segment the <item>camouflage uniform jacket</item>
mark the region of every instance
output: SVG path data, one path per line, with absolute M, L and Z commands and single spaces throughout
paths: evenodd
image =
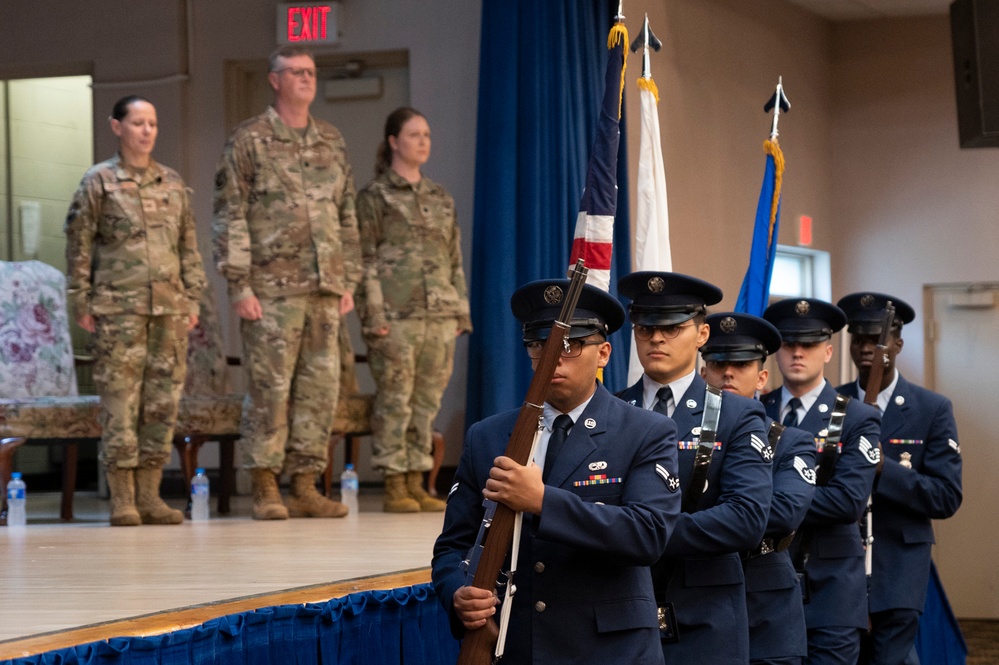
M 361 261 L 355 209 L 355 192 L 351 168 L 347 162 L 345 144 L 339 131 L 329 123 L 310 117 L 305 134 L 285 126 L 272 106 L 266 112 L 241 124 L 227 142 L 217 170 L 214 195 L 213 250 L 216 266 L 229 283 L 229 296 L 234 303 L 253 295 L 271 297 L 318 293 L 339 295 L 353 291 L 361 275 Z
M 392 319 L 456 317 L 461 330 L 471 332 L 472 327 L 454 201 L 442 186 L 425 177 L 413 185 L 390 169 L 369 183 L 358 195 L 357 208 L 365 270 L 362 286 L 358 294 L 358 311 L 367 332 L 387 326 Z
M 141 175 L 126 168 L 120 157 L 116 156 L 87 170 L 73 199 L 66 220 L 68 285 L 67 296 L 75 319 L 85 315 L 139 314 L 156 316 L 197 314 L 206 281 L 202 261 L 197 245 L 195 221 L 191 211 L 189 192 L 177 171 L 152 161 Z

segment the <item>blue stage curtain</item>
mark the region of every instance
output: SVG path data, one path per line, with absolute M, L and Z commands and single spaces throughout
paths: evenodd
M 571 2 L 560 0 L 484 0 L 482 17 L 476 155 L 475 201 L 471 269 L 471 308 L 475 333 L 470 337 L 466 426 L 495 413 L 520 406 L 531 378 L 530 363 L 523 349 L 519 324 L 510 313 L 509 299 L 513 291 L 529 281 L 565 277 L 589 154 L 595 136 L 607 58 L 607 36 L 618 4 L 610 0 Z M 626 128 L 622 117 L 618 167 L 618 199 L 611 292 L 618 276 L 631 271 L 627 171 Z M 628 337 L 619 333 L 611 338 L 614 350 L 604 378 L 609 388 L 623 388 L 627 379 Z
M 353 594 L 321 604 L 277 606 L 211 620 L 199 626 L 159 636 L 130 638 L 116 638 L 3 662 L 0 665 L 257 665 L 453 665 L 458 655 L 458 642 L 451 636 L 447 617 L 430 584 Z

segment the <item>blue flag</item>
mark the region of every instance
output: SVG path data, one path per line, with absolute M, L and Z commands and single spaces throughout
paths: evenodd
M 768 305 L 769 292 L 778 237 L 780 210 L 780 191 L 784 165 L 784 158 L 776 139 L 765 141 L 764 148 L 767 154 L 766 167 L 756 214 L 749 264 L 734 311 L 761 316 Z

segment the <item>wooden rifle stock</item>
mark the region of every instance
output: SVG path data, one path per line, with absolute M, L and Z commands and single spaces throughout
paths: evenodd
M 888 348 L 888 340 L 893 323 L 895 310 L 892 302 L 888 301 L 886 305 L 884 319 L 879 341 L 875 349 L 873 360 L 865 390 L 864 403 L 877 407 L 877 398 L 882 389 L 881 386 L 883 379 L 884 372 L 890 363 L 890 352 Z
M 565 346 L 572 316 L 586 280 L 587 271 L 581 258 L 571 271 L 571 279 L 558 320 L 553 324 L 504 454 L 519 464 L 527 466 L 549 388 Z M 516 513 L 504 504 L 497 503 L 495 513 L 485 537 L 480 558 L 471 585 L 481 589 L 494 590 L 502 566 L 511 548 Z M 484 627 L 467 632 L 462 642 L 457 665 L 487 665 L 492 662 L 498 631 L 494 621 L 488 620 Z

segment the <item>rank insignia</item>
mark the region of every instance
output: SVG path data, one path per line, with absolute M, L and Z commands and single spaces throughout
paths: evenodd
M 948 441 L 948 445 L 959 454 L 961 453 L 960 446 L 957 441 L 953 440 L 954 439 L 949 439 Z
M 912 465 L 911 458 L 912 457 L 911 453 L 905 452 L 900 455 L 900 465 L 907 469 L 912 469 Z
M 676 493 L 680 488 L 680 481 L 678 477 L 672 474 L 661 464 L 656 464 L 655 469 L 656 473 L 663 479 L 667 487 L 671 493 Z
M 872 445 L 868 439 L 862 436 L 859 441 L 859 448 L 860 450 L 871 464 L 878 464 L 881 458 L 880 449 L 876 446 Z
M 450 489 L 448 493 L 448 497 L 449 497 L 458 489 L 459 485 L 459 483 L 454 483 Z
M 761 456 L 764 461 L 768 462 L 772 462 L 774 456 L 773 451 L 767 442 L 760 438 L 755 434 L 751 434 L 751 445 Z
M 799 456 L 795 456 L 793 464 L 795 469 L 807 484 L 814 485 L 816 484 L 816 473 L 814 469 L 810 467 L 806 461 Z

